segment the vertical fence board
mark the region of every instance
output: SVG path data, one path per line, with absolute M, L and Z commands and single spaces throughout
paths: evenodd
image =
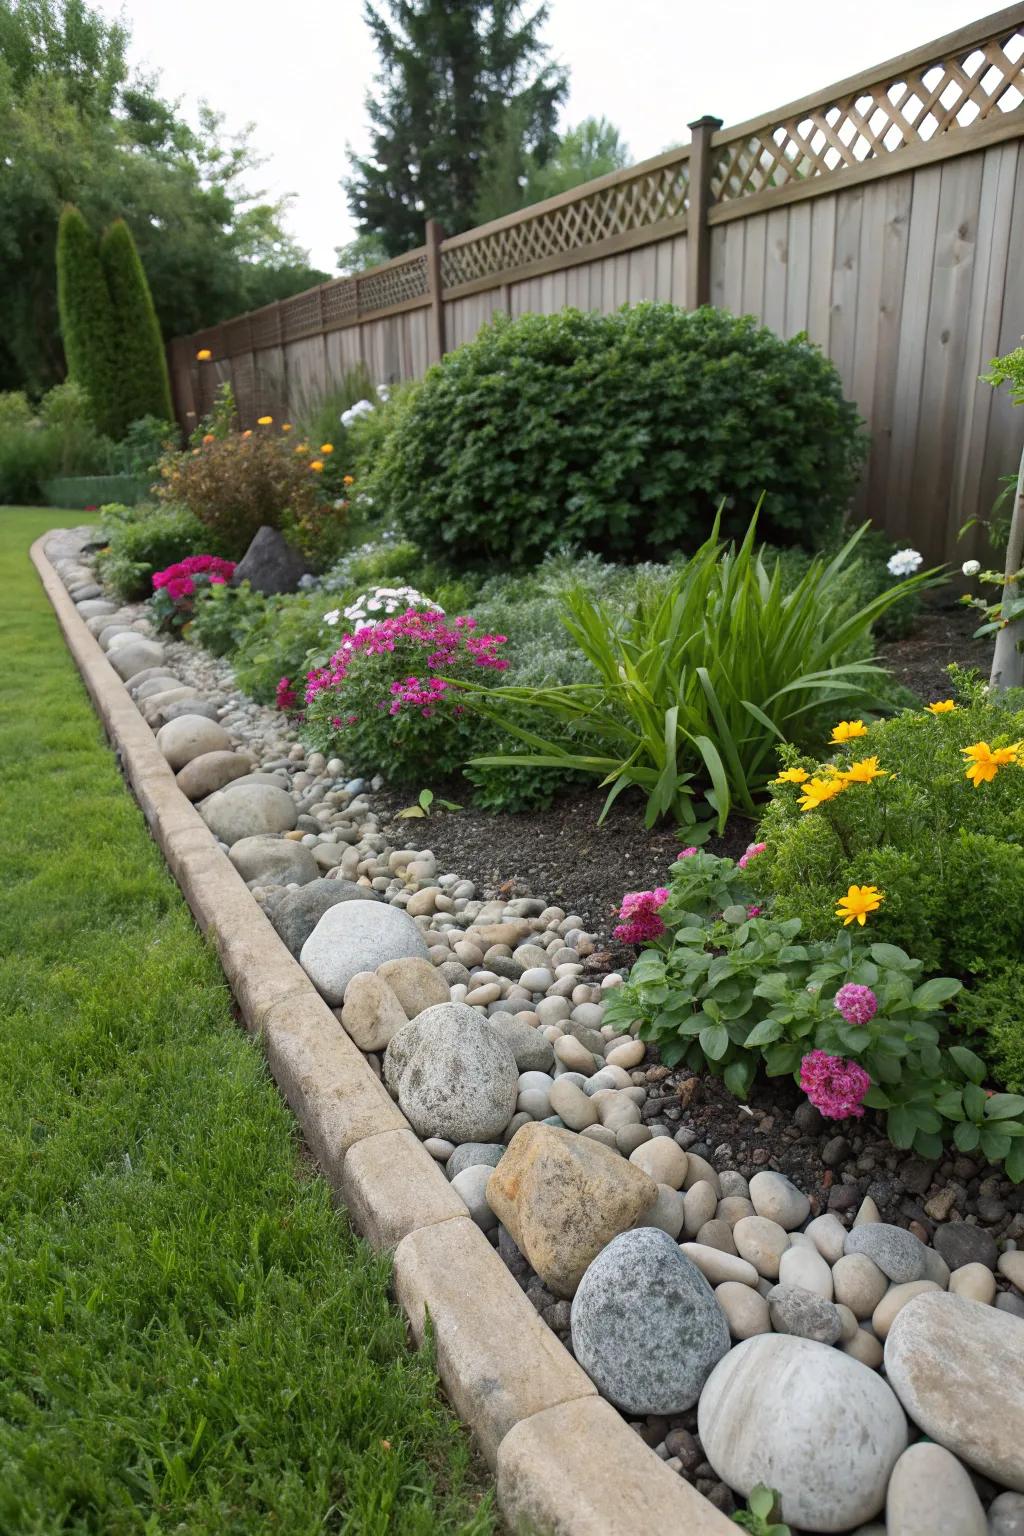
M 900 324 L 891 449 L 891 471 L 886 491 L 885 525 L 894 538 L 903 539 L 911 534 L 910 499 L 915 469 L 915 450 L 924 364 L 924 354 L 936 236 L 942 168 L 935 166 L 915 176 L 908 238 L 907 279 Z
M 828 351 L 831 321 L 832 274 L 835 242 L 836 214 L 838 196 L 834 194 L 812 202 L 811 245 L 811 265 L 808 304 L 808 332 L 810 339 Z
M 877 298 L 877 337 L 874 380 L 872 389 L 871 444 L 866 496 L 857 511 L 868 516 L 883 503 L 892 446 L 893 417 L 901 319 L 907 274 L 907 255 L 913 176 L 891 178 L 886 184 L 884 223 L 880 250 L 881 278 Z
M 786 294 L 789 275 L 789 220 L 791 211 L 787 206 L 773 211 L 766 218 L 765 278 L 764 289 L 763 320 L 768 327 L 780 334 L 785 331 Z
M 794 204 L 789 210 L 787 277 L 783 334 L 789 338 L 806 330 L 808 326 L 811 260 L 812 210 L 810 204 Z
M 981 478 L 982 515 L 987 516 L 999 486 L 1000 477 L 1016 472 L 1024 439 L 1021 408 L 1013 405 L 1008 388 L 1004 386 L 992 392 L 983 472 Z M 1024 155 L 1018 146 L 1009 241 L 1008 280 L 1002 299 L 998 341 L 992 352 L 1001 355 L 1024 343 L 1024 278 L 1020 253 L 1024 250 Z
M 767 226 L 767 215 L 753 216 L 747 223 L 744 246 L 742 296 L 742 312 L 755 315 L 759 319 L 763 319 L 765 265 Z
M 846 393 L 852 396 L 854 353 L 856 343 L 858 286 L 860 278 L 860 236 L 863 208 L 864 189 L 858 188 L 838 199 L 833 262 L 828 351 L 837 368 Z

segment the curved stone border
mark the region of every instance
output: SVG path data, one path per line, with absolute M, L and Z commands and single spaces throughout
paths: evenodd
M 202 931 L 211 938 L 249 1031 L 260 1037 L 268 1065 L 336 1197 L 347 1206 L 354 1228 L 377 1250 L 393 1251 L 395 1293 L 420 1344 L 430 1318 L 441 1382 L 460 1417 L 469 1425 L 496 1474 L 499 1504 L 512 1530 L 550 1532 L 554 1536 L 631 1536 L 657 1525 L 692 1536 L 730 1536 L 737 1527 L 657 1457 L 606 1401 L 539 1316 L 356 1047 L 284 944 L 191 803 L 184 796 L 131 697 L 86 626 L 44 551 L 53 529 L 32 544 L 31 557 L 78 669 L 151 830 Z

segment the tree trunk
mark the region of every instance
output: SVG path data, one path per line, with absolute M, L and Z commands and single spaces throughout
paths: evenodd
M 1017 618 L 996 631 L 996 638 L 990 682 L 992 688 L 1000 691 L 1024 686 L 1024 618 Z M 1024 452 L 1022 452 L 1007 547 L 1002 603 L 1004 608 L 1021 596 L 1021 584 L 1016 578 L 1024 563 Z

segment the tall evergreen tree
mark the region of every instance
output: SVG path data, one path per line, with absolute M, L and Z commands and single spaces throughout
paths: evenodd
M 118 219 L 106 231 L 100 243 L 100 257 L 110 296 L 116 335 L 117 359 L 118 410 L 121 432 L 134 420 L 151 414 L 167 421 L 173 418 L 169 378 L 163 341 L 148 283 L 130 230 L 123 220 Z
M 116 341 L 113 310 L 96 239 L 78 209 L 70 205 L 65 208 L 59 222 L 57 242 L 57 285 L 60 322 L 70 380 L 80 384 L 88 393 L 96 426 L 103 432 L 116 437 L 119 427 Z
M 556 117 L 569 85 L 566 71 L 550 59 L 540 34 L 548 13 L 545 3 L 527 15 L 520 0 L 384 0 L 378 9 L 367 0 L 364 14 L 382 62 L 375 89 L 366 102 L 373 130 L 372 150 L 366 158 L 353 158 L 353 173 L 344 184 L 360 235 L 376 237 L 391 256 L 421 244 L 425 218 L 436 217 L 450 234 L 474 224 L 486 156 L 499 143 L 506 158 L 528 167 L 545 163 L 557 143 Z

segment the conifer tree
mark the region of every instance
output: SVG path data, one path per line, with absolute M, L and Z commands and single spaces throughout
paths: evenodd
M 169 378 L 163 341 L 150 290 L 131 232 L 123 220 L 118 219 L 105 232 L 100 244 L 100 255 L 112 305 L 117 354 L 117 399 L 121 434 L 132 421 L 147 415 L 170 421 L 173 417 Z
M 88 394 L 95 423 L 100 431 L 116 437 L 120 429 L 115 326 L 110 296 L 96 240 L 78 209 L 68 204 L 58 223 L 57 254 L 58 307 L 69 378 L 83 387 Z

